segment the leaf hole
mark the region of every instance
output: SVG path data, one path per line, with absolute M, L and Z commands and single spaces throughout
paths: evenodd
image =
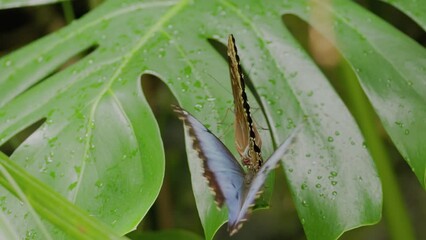
M 192 218 L 192 216 L 187 214 L 188 210 L 196 213 L 195 205 L 196 206 L 191 189 L 191 183 L 185 148 L 184 134 L 182 122 L 176 116 L 171 108 L 171 104 L 177 104 L 177 100 L 168 87 L 161 79 L 153 74 L 144 73 L 141 77 L 141 82 L 142 90 L 146 99 L 158 122 L 165 151 L 165 158 L 166 164 L 164 181 L 158 197 L 153 206 L 149 211 L 143 222 L 140 223 L 139 229 L 148 229 L 155 230 L 169 228 L 194 228 L 194 223 L 198 223 L 196 227 L 201 230 L 201 226 L 196 219 Z M 181 212 L 173 206 L 184 206 L 185 212 Z M 175 218 L 169 216 L 176 216 Z
M 15 134 L 2 144 L 0 146 L 0 151 L 4 153 L 8 156 L 10 157 L 17 148 L 30 136 L 46 122 L 46 118 L 44 118 L 37 121 L 26 127 L 25 127 Z
M 366 1 L 368 2 L 358 0 L 359 4 L 363 6 L 373 13 L 377 16 L 381 18 L 402 32 L 407 35 L 421 45 L 426 47 L 426 33 L 420 26 L 417 22 L 416 22 L 409 16 L 392 5 L 383 1 Z

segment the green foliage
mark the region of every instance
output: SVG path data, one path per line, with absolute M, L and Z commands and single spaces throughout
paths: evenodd
M 43 225 L 35 211 L 41 216 L 56 225 L 69 235 L 76 239 L 124 239 L 116 235 L 94 217 L 90 217 L 86 212 L 82 211 L 55 192 L 50 190 L 50 188 L 33 177 L 11 161 L 2 153 L 0 153 L 0 181 L 1 185 L 8 189 L 13 195 L 20 199 L 22 205 L 28 207 L 30 216 L 34 217 L 34 221 L 39 225 L 41 232 L 40 238 L 45 239 L 53 239 L 51 235 Z M 4 239 L 20 239 L 14 230 L 6 220 L 3 212 L 1 212 L 5 224 L 2 224 L 0 230 Z M 27 234 L 26 237 L 35 237 L 37 235 Z
M 183 107 L 192 113 L 218 136 L 222 136 L 232 117 L 222 120 L 223 115 L 232 104 L 231 95 L 221 87 L 229 85 L 227 63 L 207 39 L 224 43 L 229 32 L 236 37 L 242 63 L 247 70 L 259 102 L 249 94 L 251 106 L 264 110 L 253 113 L 258 125 L 269 128 L 260 132 L 264 143 L 263 151 L 266 159 L 273 151 L 273 147 L 282 142 L 296 125 L 305 122 L 305 127 L 292 153 L 283 160 L 283 166 L 298 213 L 308 239 L 334 239 L 349 229 L 375 223 L 381 218 L 382 192 L 377 172 L 358 128 L 348 110 L 320 71 L 282 23 L 282 14 L 294 14 L 305 20 L 333 42 L 354 70 L 364 90 L 390 136 L 425 188 L 425 149 L 422 145 L 426 114 L 424 77 L 426 70 L 426 53 L 422 47 L 375 16 L 350 1 L 334 0 L 330 6 L 323 1 L 189 1 L 109 1 L 65 28 L 0 59 L 0 146 L 27 127 L 41 120 L 41 126 L 16 149 L 10 158 L 33 176 L 46 184 L 76 205 L 110 226 L 116 232 L 123 234 L 133 230 L 152 205 L 160 190 L 164 173 L 164 152 L 158 126 L 144 97 L 140 83 L 140 74 L 153 74 L 165 82 Z M 227 211 L 218 211 L 203 177 L 199 159 L 187 144 L 194 195 L 206 238 L 210 240 L 227 218 Z M 26 218 L 32 210 L 26 205 L 22 206 L 7 189 L 1 189 L 3 217 L 1 221 L 17 227 L 15 234 L 24 236 L 31 232 L 41 233 L 43 227 L 33 218 Z M 310 17 L 316 11 L 330 15 L 332 30 Z M 55 239 L 64 235 L 57 228 L 47 225 Z M 70 58 L 88 53 L 70 66 L 63 66 Z M 232 135 L 222 138 L 226 146 L 233 146 Z M 413 2 L 401 9 L 414 9 L 418 6 Z M 424 24 L 424 16 L 413 14 L 417 20 Z
M 0 0 L 0 9 L 13 8 L 30 6 L 34 6 L 42 4 L 54 3 L 56 2 L 67 1 L 65 0 Z

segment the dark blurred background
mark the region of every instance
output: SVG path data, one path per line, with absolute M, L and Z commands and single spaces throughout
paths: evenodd
M 187 165 L 182 124 L 171 111 L 170 104 L 176 102 L 167 87 L 161 80 L 149 75 L 144 75 L 141 80 L 143 85 L 143 89 L 160 126 L 166 155 L 166 173 L 163 188 L 155 204 L 136 231 L 154 231 L 173 228 L 182 228 L 196 233 L 203 237 L 202 225 L 199 220 L 191 187 L 190 174 Z M 76 1 L 31 7 L 0 10 L 0 56 L 3 56 L 65 26 L 74 18 L 78 19 L 102 2 L 98 0 Z M 256 211 L 240 232 L 232 239 L 306 239 L 288 190 L 276 188 L 271 204 L 274 210 L 264 211 Z M 418 239 L 426 239 L 426 195 L 415 176 L 396 149 L 377 119 L 373 124 L 382 129 L 381 136 L 391 157 L 394 170 L 416 235 Z M 318 33 L 313 30 L 303 21 L 294 16 L 283 16 L 283 22 L 311 55 L 345 102 L 347 101 L 339 76 L 340 67 L 342 59 L 337 50 Z M 418 25 L 398 10 L 386 4 L 373 0 L 369 1 L 365 0 L 357 2 L 409 36 L 424 47 L 426 43 L 426 34 Z M 390 239 L 385 218 L 377 225 L 359 228 L 344 234 L 341 239 Z M 0 150 L 9 154 L 13 151 L 14 147 L 34 130 L 29 128 L 18 136 L 2 146 Z M 216 236 L 216 239 L 229 239 L 225 225 Z M 316 36 L 316 43 L 321 42 L 322 49 L 318 49 L 310 39 L 312 35 Z M 280 170 L 278 172 L 276 181 L 286 181 Z

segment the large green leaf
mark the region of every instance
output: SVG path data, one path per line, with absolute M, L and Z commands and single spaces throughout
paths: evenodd
M 319 1 L 314 5 L 321 11 L 328 11 L 332 14 L 334 21 L 334 32 L 337 46 L 341 51 L 343 55 L 352 66 L 357 75 L 364 90 L 380 118 L 385 128 L 398 149 L 410 166 L 425 189 L 426 186 L 426 150 L 422 142 L 424 130 L 426 130 L 426 123 L 421 119 L 426 119 L 426 86 L 424 78 L 426 71 L 426 50 L 408 37 L 367 11 L 348 1 L 334 1 L 333 8 Z M 308 21 L 310 13 L 304 10 L 304 5 L 299 2 L 291 9 L 295 9 L 297 14 Z M 310 23 L 329 38 L 334 38 L 328 30 L 316 22 Z M 413 1 L 410 5 L 401 5 L 414 10 L 417 6 Z M 423 25 L 425 20 L 423 15 Z
M 11 8 L 24 7 L 29 6 L 33 6 L 45 4 L 59 2 L 64 1 L 66 0 L 0 0 L 0 9 Z
M 164 159 L 158 127 L 141 90 L 139 79 L 142 73 L 154 74 L 166 82 L 181 104 L 222 139 L 233 150 L 232 134 L 225 134 L 232 117 L 222 120 L 232 103 L 231 94 L 221 87 L 230 85 L 226 62 L 207 39 L 212 39 L 224 43 L 228 34 L 235 33 L 243 64 L 261 101 L 257 102 L 249 95 L 253 109 L 262 108 L 266 116 L 262 116 L 262 111 L 255 111 L 254 116 L 258 124 L 268 130 L 261 131 L 265 158 L 272 153 L 274 144 L 282 142 L 295 125 L 305 121 L 305 127 L 295 147 L 283 163 L 295 204 L 308 238 L 333 239 L 352 228 L 378 222 L 381 210 L 381 186 L 373 163 L 363 144 L 363 140 L 353 119 L 326 79 L 284 26 L 281 20 L 282 14 L 293 13 L 309 22 L 312 4 L 333 16 L 336 42 L 342 53 L 357 72 L 359 78 L 389 133 L 402 153 L 406 156 L 423 184 L 424 176 L 424 150 L 419 150 L 421 129 L 424 129 L 424 108 L 410 112 L 410 121 L 401 118 L 396 125 L 394 117 L 401 113 L 399 97 L 404 96 L 404 113 L 424 105 L 421 77 L 421 56 L 425 59 L 424 49 L 350 1 L 336 0 L 330 6 L 317 1 L 206 1 L 109 1 L 80 20 L 61 30 L 1 59 L 0 94 L 0 145 L 24 128 L 42 119 L 44 123 L 10 157 L 31 173 L 79 206 L 113 227 L 116 232 L 125 233 L 134 228 L 150 207 L 158 194 L 163 177 Z M 194 193 L 206 236 L 209 240 L 227 217 L 226 211 L 218 211 L 202 176 L 200 162 L 188 144 L 189 160 Z M 17 225 L 22 236 L 31 231 L 38 231 L 35 223 L 24 217 L 28 212 L 5 189 L 1 195 L 7 195 L 3 210 L 14 214 L 8 215 Z M 92 52 L 76 63 L 59 71 L 59 67 L 71 57 L 94 47 Z M 402 92 L 386 92 L 387 86 L 386 76 L 391 76 L 392 86 L 398 87 Z M 397 49 L 386 40 L 388 36 L 396 39 Z M 312 25 L 322 31 L 322 26 L 313 21 Z M 413 84 L 407 84 L 408 77 Z
M 46 229 L 36 211 L 51 223 L 59 227 L 70 236 L 76 239 L 126 239 L 116 235 L 110 228 L 89 215 L 65 199 L 57 193 L 53 191 L 47 186 L 36 179 L 14 163 L 2 153 L 0 151 L 0 183 L 18 198 L 22 204 L 28 207 L 30 211 L 28 217 L 33 217 L 35 222 L 38 224 L 43 233 L 37 238 L 48 239 L 52 239 L 51 233 Z M 0 212 L 2 219 L 2 223 L 0 226 L 0 232 L 3 239 L 20 239 L 13 224 L 9 222 L 9 218 L 5 217 L 3 212 Z M 27 232 L 26 238 L 32 238 L 37 236 L 35 232 Z M 2 201 L 5 200 L 3 196 Z

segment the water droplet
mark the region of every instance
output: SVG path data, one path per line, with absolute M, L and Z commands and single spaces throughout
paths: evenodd
M 46 156 L 45 158 L 45 162 L 48 164 L 53 162 L 52 158 L 50 156 Z
M 70 191 L 74 189 L 77 185 L 77 181 L 72 183 L 68 186 L 68 190 Z
M 335 177 L 339 174 L 335 171 L 331 171 L 330 174 L 331 176 Z
M 339 131 L 335 131 L 335 135 L 338 136 L 340 135 L 340 132 Z
M 188 85 L 184 84 L 186 83 L 181 83 L 181 91 L 184 92 L 188 91 Z
M 203 107 L 204 106 L 200 104 L 196 104 L 194 107 L 196 111 L 200 111 Z
M 308 188 L 308 185 L 305 183 L 304 183 L 301 185 L 301 189 L 304 190 Z
M 305 219 L 303 217 L 301 220 L 301 224 L 304 225 L 305 223 Z
M 337 185 L 338 182 L 336 181 L 331 181 L 331 183 L 333 186 Z
M 318 181 L 319 180 L 323 178 L 323 176 L 317 176 Z
M 410 132 L 409 129 L 405 129 L 404 133 L 405 135 L 409 135 Z
M 98 179 L 95 183 L 95 186 L 99 188 L 103 187 L 103 182 L 99 180 Z
M 320 185 L 319 183 L 314 186 L 317 188 L 321 188 L 321 183 Z
M 291 173 L 294 171 L 292 170 L 294 169 L 290 168 L 287 170 Z
M 308 204 L 306 200 L 304 200 L 303 199 L 302 204 L 305 208 L 306 206 L 307 208 Z
M 337 194 L 337 191 L 333 191 L 332 194 L 334 196 L 338 195 Z
M 305 156 L 309 158 L 310 156 L 311 158 L 311 154 L 309 153 L 305 155 Z
M 310 169 L 309 168 L 307 173 L 310 174 L 311 174 L 312 170 Z
M 399 127 L 403 127 L 405 125 L 403 123 L 399 121 L 395 121 L 395 124 L 399 126 Z
M 201 84 L 202 86 L 201 81 L 195 81 L 193 84 L 193 86 L 197 88 L 201 88 Z
M 329 136 L 327 140 L 329 141 L 327 142 L 333 142 L 334 141 L 333 137 Z

